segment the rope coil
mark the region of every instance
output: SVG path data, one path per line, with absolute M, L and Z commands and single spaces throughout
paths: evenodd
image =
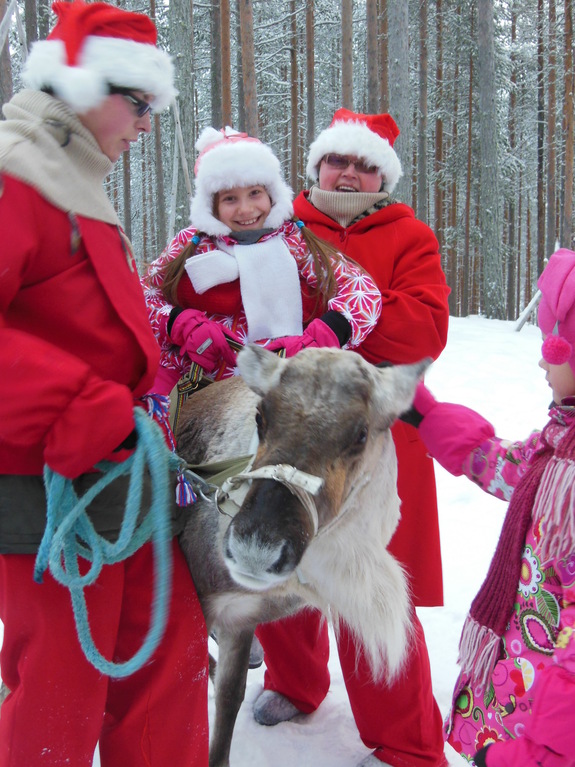
M 102 673 L 117 678 L 129 676 L 145 664 L 159 645 L 166 626 L 172 573 L 170 508 L 171 504 L 170 471 L 181 468 L 181 461 L 166 445 L 161 428 L 136 406 L 134 416 L 138 440 L 133 454 L 121 463 L 105 462 L 97 466 L 103 476 L 79 499 L 71 481 L 45 466 L 44 474 L 47 503 L 47 524 L 35 561 L 34 580 L 40 584 L 44 573 L 48 568 L 55 580 L 69 589 L 79 641 L 87 660 Z M 104 565 L 115 564 L 128 558 L 149 540 L 153 543 L 155 581 L 149 630 L 139 650 L 127 662 L 115 663 L 104 658 L 95 646 L 89 625 L 84 588 L 96 581 Z M 112 543 L 97 533 L 87 513 L 87 507 L 102 490 L 117 478 L 124 475 L 130 476 L 124 516 L 117 539 Z M 151 502 L 147 512 L 141 515 L 143 481 L 146 470 L 151 476 Z M 84 575 L 80 573 L 80 558 L 91 563 Z

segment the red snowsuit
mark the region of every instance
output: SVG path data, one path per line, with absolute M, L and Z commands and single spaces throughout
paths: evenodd
M 39 483 L 44 462 L 65 476 L 76 477 L 116 448 L 133 428 L 133 402 L 150 388 L 159 361 L 159 350 L 149 325 L 136 267 L 116 225 L 60 211 L 24 182 L 0 173 L 0 230 L 3 236 L 0 251 L 0 481 L 0 551 L 6 551 L 2 515 L 18 515 L 18 497 L 1 494 L 11 476 L 28 475 L 29 484 Z M 102 767 L 176 766 L 203 767 L 207 764 L 207 642 L 205 625 L 190 573 L 175 539 L 172 546 L 173 580 L 168 623 L 162 642 L 146 666 L 125 679 L 113 680 L 99 673 L 86 659 L 79 643 L 68 590 L 46 573 L 42 585 L 33 582 L 34 554 L 0 554 L 0 618 L 5 625 L 1 657 L 2 678 L 11 692 L 3 704 L 0 719 L 0 767 L 54 767 L 65 763 L 79 767 L 90 767 L 99 740 Z M 140 648 L 148 630 L 153 589 L 154 570 L 152 544 L 147 544 L 123 562 L 104 567 L 95 585 L 87 589 L 86 600 L 95 645 L 109 660 L 126 661 Z
M 378 324 L 357 350 L 370 362 L 412 363 L 428 356 L 437 358 L 446 344 L 448 325 L 448 289 L 440 263 L 437 240 L 429 228 L 415 218 L 412 208 L 400 203 L 391 204 L 344 228 L 312 205 L 304 191 L 295 199 L 294 212 L 315 233 L 358 262 L 371 274 L 382 295 L 382 311 Z M 372 682 L 367 663 L 344 627 L 338 640 L 339 655 L 352 710 L 362 740 L 379 759 L 395 767 L 438 767 L 443 761 L 442 717 L 432 694 L 429 661 L 422 628 L 414 610 L 414 643 L 401 681 L 390 687 Z M 398 460 L 398 490 L 402 503 L 402 517 L 389 548 L 409 573 L 415 605 L 423 606 L 442 605 L 442 577 L 433 462 L 414 428 L 399 421 L 392 429 Z M 292 618 L 257 628 L 266 654 L 265 688 L 279 691 L 306 714 L 317 708 L 329 690 L 327 628 L 321 628 L 318 613 L 306 610 Z

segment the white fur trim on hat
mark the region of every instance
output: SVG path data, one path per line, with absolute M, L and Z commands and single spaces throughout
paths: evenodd
M 400 161 L 395 151 L 388 141 L 369 129 L 365 123 L 354 121 L 339 121 L 322 131 L 310 146 L 306 171 L 310 179 L 317 183 L 319 176 L 319 166 L 323 157 L 327 154 L 332 153 L 356 156 L 379 168 L 383 176 L 383 189 L 388 192 L 392 191 L 403 174 Z
M 177 93 L 173 84 L 174 72 L 171 57 L 165 52 L 153 45 L 123 38 L 87 36 L 75 66 L 68 66 L 65 44 L 59 39 L 44 40 L 34 43 L 23 72 L 23 81 L 26 86 L 33 89 L 51 88 L 57 97 L 63 100 L 76 112 L 80 114 L 100 104 L 108 94 L 108 87 L 112 85 L 139 90 L 153 95 L 153 107 L 155 111 L 160 111 L 169 105 Z
M 227 189 L 257 185 L 265 186 L 272 202 L 271 210 L 265 222 L 265 227 L 276 228 L 293 216 L 293 192 L 283 179 L 280 162 L 268 145 L 252 138 L 225 140 L 220 131 L 206 127 L 198 139 L 196 147 L 201 154 L 196 164 L 196 175 L 194 196 L 191 202 L 190 219 L 192 226 L 211 236 L 221 236 L 230 234 L 231 230 L 214 216 L 213 205 L 214 195 L 218 192 Z M 238 133 L 226 128 L 227 133 L 232 136 Z

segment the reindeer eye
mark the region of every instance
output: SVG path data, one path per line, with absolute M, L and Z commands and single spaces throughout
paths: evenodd
M 261 438 L 263 432 L 263 428 L 264 424 L 263 417 L 260 411 L 257 411 L 256 414 L 255 419 L 259 438 L 260 437 Z
M 368 436 L 368 428 L 365 424 L 364 426 L 362 426 L 357 435 L 355 444 L 358 446 L 362 446 L 366 444 Z

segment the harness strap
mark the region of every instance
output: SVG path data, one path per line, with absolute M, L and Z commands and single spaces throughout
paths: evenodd
M 226 505 L 227 500 L 231 500 L 236 510 L 228 514 L 228 508 L 222 511 L 233 517 L 240 507 L 249 489 L 248 483 L 253 479 L 271 479 L 284 485 L 292 494 L 296 496 L 307 512 L 311 520 L 313 528 L 313 536 L 317 536 L 319 525 L 317 508 L 313 496 L 317 495 L 323 486 L 324 482 L 322 478 L 304 472 L 286 464 L 278 464 L 260 467 L 254 470 L 245 470 L 239 474 L 228 478 L 216 492 L 216 502 L 219 506 Z

